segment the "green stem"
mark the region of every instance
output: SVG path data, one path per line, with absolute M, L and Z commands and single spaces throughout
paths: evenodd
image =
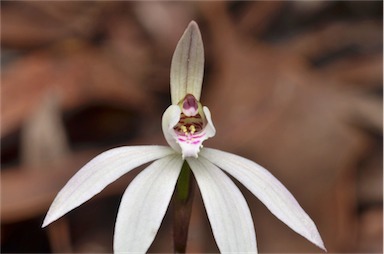
M 182 167 L 181 171 L 176 187 L 176 192 L 174 196 L 174 214 L 173 218 L 174 222 L 173 227 L 174 249 L 175 253 L 185 253 L 186 251 L 189 223 L 191 214 L 193 197 L 194 192 L 195 184 L 190 168 L 187 162 L 185 161 Z

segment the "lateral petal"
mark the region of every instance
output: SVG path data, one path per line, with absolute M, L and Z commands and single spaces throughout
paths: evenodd
M 58 194 L 51 205 L 42 225 L 44 227 L 56 220 L 68 212 L 84 203 L 105 188 L 109 184 L 131 170 L 141 165 L 146 163 L 174 153 L 171 148 L 163 146 L 125 146 L 106 151 L 97 156 L 80 169 L 67 183 Z
M 194 174 L 200 190 L 212 229 L 214 236 L 220 252 L 225 253 L 242 253 L 244 252 L 257 253 L 256 238 L 253 222 L 249 208 L 241 192 L 228 176 L 217 167 L 204 158 L 200 157 L 198 159 L 190 158 L 186 159 Z
M 181 153 L 181 148 L 177 141 L 177 135 L 174 130 L 174 126 L 179 122 L 180 118 L 181 110 L 179 106 L 175 105 L 170 105 L 165 111 L 163 114 L 162 119 L 162 128 L 164 136 L 168 144 L 176 151 L 180 153 Z
M 203 108 L 204 113 L 207 120 L 207 127 L 206 125 L 205 130 L 207 137 L 207 138 L 211 138 L 211 137 L 215 136 L 216 132 L 216 130 L 213 124 L 213 122 L 211 118 L 211 114 L 209 108 L 205 106 Z
M 167 157 L 157 160 L 141 172 L 130 184 L 123 195 L 117 217 L 114 236 L 114 253 L 144 253 L 147 251 L 154 239 L 160 226 L 171 198 L 182 166 L 183 160 L 177 155 L 169 155 Z
M 320 235 L 315 224 L 301 207 L 293 196 L 280 181 L 275 178 L 271 173 L 264 168 L 254 162 L 239 156 L 229 153 L 214 149 L 204 148 L 199 154 L 204 157 L 234 177 L 253 193 L 271 212 L 273 214 L 287 225 L 293 230 L 307 239 L 322 249 L 326 250 Z

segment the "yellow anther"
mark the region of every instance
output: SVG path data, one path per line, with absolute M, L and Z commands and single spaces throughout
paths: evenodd
M 193 125 L 192 124 L 189 128 L 191 134 L 194 134 L 196 130 L 195 126 Z
M 182 125 L 181 127 L 180 125 L 180 129 L 185 133 L 187 133 L 188 130 L 187 130 L 186 126 Z

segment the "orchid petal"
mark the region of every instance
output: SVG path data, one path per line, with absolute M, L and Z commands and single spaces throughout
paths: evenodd
M 197 24 L 193 21 L 191 21 L 178 43 L 173 56 L 171 66 L 170 80 L 172 104 L 175 105 L 179 103 L 187 94 L 192 94 L 199 102 L 201 91 L 204 69 L 204 50 L 201 35 Z
M 114 240 L 114 253 L 144 253 L 147 251 L 154 239 L 160 226 L 173 193 L 178 177 L 180 173 L 183 161 L 178 155 L 169 155 L 167 157 L 157 160 L 141 172 L 130 184 L 126 190 L 122 198 L 116 221 Z
M 172 149 L 162 146 L 125 146 L 109 150 L 97 156 L 80 169 L 68 182 L 58 194 L 52 204 L 43 222 L 43 228 L 68 212 L 84 203 L 105 188 L 106 186 L 114 181 L 124 174 L 137 167 L 146 163 L 174 153 Z
M 176 151 L 180 153 L 181 153 L 181 149 L 179 144 L 177 142 L 177 136 L 174 130 L 173 129 L 175 125 L 179 122 L 180 118 L 181 110 L 179 106 L 175 105 L 170 105 L 163 114 L 162 121 L 162 128 L 164 136 L 168 144 Z
M 205 128 L 206 135 L 207 137 L 206 139 L 210 138 L 216 135 L 216 130 L 213 124 L 213 122 L 211 118 L 211 114 L 209 108 L 205 106 L 203 107 L 203 111 L 207 120 L 207 124 Z
M 189 158 L 186 159 L 194 174 L 200 190 L 208 216 L 216 242 L 220 252 L 235 253 L 246 252 L 257 253 L 256 238 L 253 222 L 249 208 L 243 196 L 237 187 L 227 175 L 214 165 L 204 158 L 199 157 L 199 159 Z
M 229 153 L 214 149 L 204 148 L 200 153 L 200 155 L 224 170 L 235 178 L 253 193 L 273 214 L 287 225 L 293 230 L 324 250 L 325 248 L 320 235 L 314 223 L 301 207 L 291 193 L 286 189 L 284 185 L 280 182 L 268 171 L 259 165 L 245 158 Z

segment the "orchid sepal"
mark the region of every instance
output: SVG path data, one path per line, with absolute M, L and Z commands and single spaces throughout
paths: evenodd
M 179 103 L 188 94 L 192 94 L 198 101 L 200 100 L 202 85 L 204 70 L 204 48 L 200 31 L 196 22 L 195 21 L 191 21 L 178 43 L 174 52 L 171 65 L 170 79 L 170 83 L 172 104 L 175 105 Z

